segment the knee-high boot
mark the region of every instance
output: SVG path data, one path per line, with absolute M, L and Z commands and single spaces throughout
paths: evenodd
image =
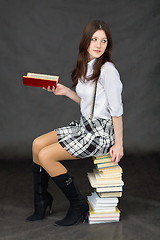
M 50 193 L 47 191 L 49 178 L 50 178 L 49 174 L 40 166 L 36 164 L 33 161 L 33 173 L 34 191 L 34 211 L 33 215 L 30 216 L 25 220 L 30 221 L 34 221 L 43 219 L 45 217 L 45 213 L 48 206 L 49 207 L 51 212 L 51 210 L 53 199 Z
M 81 220 L 83 221 L 86 219 L 87 219 L 89 209 L 87 201 L 82 195 L 79 191 L 75 184 L 73 179 L 68 173 L 53 177 L 52 178 L 53 180 L 56 184 L 62 191 L 70 202 L 70 206 L 68 210 L 67 214 L 64 219 L 61 220 L 56 222 L 57 225 L 66 226 L 68 226 L 76 224 Z

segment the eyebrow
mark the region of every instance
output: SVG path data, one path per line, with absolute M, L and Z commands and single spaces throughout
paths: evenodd
M 96 36 L 94 34 L 92 38 L 99 38 Z M 103 40 L 106 39 L 107 41 L 107 37 L 102 38 Z

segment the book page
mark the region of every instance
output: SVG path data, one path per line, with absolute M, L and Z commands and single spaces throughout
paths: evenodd
M 43 74 L 31 73 L 27 73 L 27 77 L 33 78 L 44 79 L 49 80 L 58 81 L 59 77 L 60 76 L 47 75 Z

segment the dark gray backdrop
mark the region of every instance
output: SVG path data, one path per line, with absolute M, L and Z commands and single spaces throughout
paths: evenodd
M 29 72 L 33 72 L 60 75 L 60 82 L 70 87 L 71 86 L 70 73 L 75 64 L 77 56 L 79 42 L 83 28 L 88 21 L 94 19 L 101 19 L 107 22 L 111 29 L 114 45 L 112 58 L 120 73 L 124 88 L 123 92 L 124 114 L 124 144 L 126 153 L 147 153 L 159 151 L 159 137 L 160 133 L 159 122 L 159 113 L 160 109 L 159 94 L 159 80 L 160 72 L 159 59 L 160 37 L 158 28 L 160 23 L 160 0 L 120 0 L 42 0 L 0 0 L 0 111 L 1 115 L 0 120 L 0 159 L 26 159 L 31 157 L 31 143 L 34 138 L 53 129 L 67 124 L 74 119 L 79 119 L 79 106 L 75 103 L 63 96 L 56 96 L 38 88 L 26 87 L 22 86 L 22 76 Z

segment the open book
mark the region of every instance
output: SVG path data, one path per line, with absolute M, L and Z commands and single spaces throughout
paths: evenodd
M 52 87 L 53 85 L 56 89 L 57 84 L 59 81 L 59 76 L 47 75 L 43 74 L 31 73 L 27 73 L 26 76 L 23 76 L 23 85 L 38 87 L 39 87 L 43 88 L 41 87 L 47 88 L 48 86 Z

